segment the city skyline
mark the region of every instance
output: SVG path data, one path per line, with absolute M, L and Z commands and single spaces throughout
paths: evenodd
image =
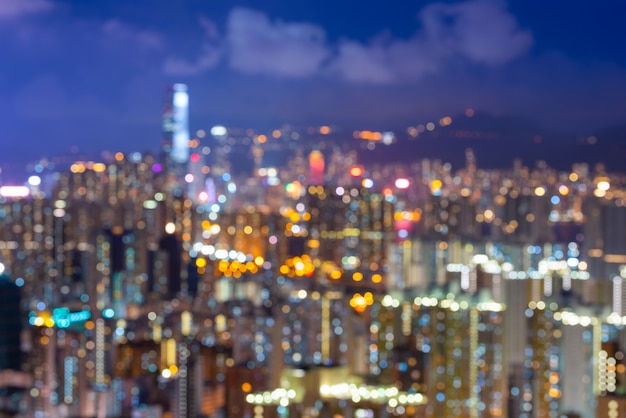
M 0 3 L 0 31 L 7 41 L 1 47 L 8 64 L 0 68 L 0 86 L 5 91 L 0 106 L 6 121 L 0 131 L 3 147 L 0 163 L 31 161 L 42 156 L 63 154 L 73 146 L 85 151 L 141 151 L 154 148 L 158 140 L 162 88 L 177 81 L 190 85 L 190 129 L 206 129 L 216 124 L 263 129 L 284 125 L 339 125 L 349 129 L 396 129 L 463 112 L 467 107 L 492 114 L 519 115 L 555 130 L 585 134 L 624 121 L 625 54 L 618 44 L 624 30 L 616 20 L 624 6 L 600 2 L 590 5 L 548 9 L 515 1 L 401 2 L 394 9 L 377 3 L 366 9 L 352 1 L 338 6 L 328 2 L 304 3 L 272 2 L 261 5 L 250 2 L 211 4 L 190 1 L 179 7 L 169 2 L 111 2 L 85 5 L 70 1 L 36 0 L 28 3 L 11 0 Z
M 0 234 L 0 415 L 9 417 L 278 418 L 439 418 L 590 418 L 626 416 L 626 94 L 625 4 L 532 3 L 522 0 L 441 0 L 376 2 L 153 0 L 0 0 Z
M 508 170 L 483 170 L 470 149 L 460 170 L 437 160 L 417 159 L 410 164 L 365 164 L 353 150 L 327 149 L 310 151 L 290 131 L 244 137 L 226 137 L 224 129 L 215 129 L 212 151 L 195 139 L 189 142 L 190 164 L 183 172 L 174 160 L 163 157 L 165 167 L 151 155 L 117 153 L 107 164 L 80 160 L 53 176 L 55 187 L 31 181 L 31 196 L 0 189 L 0 269 L 5 269 L 4 354 L 0 384 L 14 383 L 7 409 L 21 417 L 52 413 L 59 416 L 266 417 L 396 416 L 401 417 L 482 417 L 621 416 L 626 390 L 624 282 L 626 250 L 623 227 L 626 218 L 624 177 L 581 163 L 564 172 L 542 165 L 529 168 L 518 162 Z M 239 161 L 236 150 L 247 142 L 259 156 L 277 147 L 301 149 L 277 167 L 265 166 L 259 157 L 252 175 L 231 170 Z M 378 132 L 361 132 L 365 144 L 379 144 Z M 26 353 L 21 369 L 17 361 L 23 343 Z M 205 188 L 196 190 L 198 177 Z M 19 311 L 7 302 L 20 303 Z
M 101 160 L 38 161 L 24 186 L 0 186 L 0 278 L 4 310 L 0 327 L 0 383 L 3 411 L 13 416 L 198 418 L 203 417 L 417 417 L 614 417 L 624 413 L 626 390 L 624 280 L 626 276 L 626 181 L 624 175 L 606 170 L 618 155 L 558 168 L 535 160 L 528 166 L 522 157 L 530 152 L 539 161 L 550 149 L 563 161 L 574 155 L 603 151 L 594 135 L 579 142 L 546 143 L 510 117 L 498 120 L 501 131 L 479 133 L 483 114 L 467 108 L 463 114 L 409 127 L 401 139 L 386 131 L 341 131 L 327 125 L 301 130 L 289 126 L 266 133 L 217 126 L 191 134 L 188 124 L 189 100 L 187 84 L 176 83 L 163 90 L 160 151 L 152 153 L 116 152 Z M 480 143 L 479 152 L 516 160 L 504 169 L 485 168 L 470 145 Z M 450 160 L 428 159 L 420 148 L 436 142 Z

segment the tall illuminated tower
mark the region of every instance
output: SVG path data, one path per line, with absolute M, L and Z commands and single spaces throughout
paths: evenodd
M 324 170 L 325 164 L 323 155 L 319 150 L 315 150 L 310 153 L 309 158 L 309 184 L 314 185 L 324 185 Z
M 163 150 L 165 154 L 167 164 L 172 166 L 181 165 L 185 165 L 189 160 L 189 136 L 188 119 L 189 99 L 187 89 L 187 85 L 179 83 L 166 87 L 164 106 L 163 109 Z

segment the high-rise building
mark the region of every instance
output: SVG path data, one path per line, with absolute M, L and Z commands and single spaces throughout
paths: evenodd
M 9 281 L 6 275 L 0 275 L 0 292 L 1 310 L 2 314 L 0 317 L 0 370 L 10 369 L 13 370 L 21 370 L 21 365 L 22 357 L 20 345 L 20 335 L 22 326 L 21 311 L 21 293 L 19 287 Z
M 167 165 L 186 164 L 189 159 L 189 139 L 188 116 L 189 99 L 187 91 L 187 87 L 185 84 L 177 83 L 166 88 L 164 105 L 163 110 L 163 150 L 166 156 Z
M 314 185 L 324 185 L 324 170 L 325 166 L 324 157 L 322 153 L 318 150 L 313 150 L 309 155 L 309 184 Z
M 21 372 L 22 367 L 21 334 L 22 329 L 21 296 L 20 288 L 15 284 L 9 281 L 7 276 L 2 274 L 3 266 L 0 262 L 0 416 L 12 416 L 19 410 L 20 392 L 31 384 L 27 375 Z
M 346 282 L 353 286 L 361 287 L 365 286 L 382 287 L 382 274 L 387 264 L 386 244 L 392 234 L 392 225 L 394 209 L 393 204 L 383 198 L 381 194 L 364 189 L 353 188 L 344 190 L 341 186 L 334 190 L 320 186 L 308 186 L 307 204 L 311 211 L 309 225 L 310 233 L 307 247 L 312 248 L 311 256 L 344 269 Z M 332 277 L 338 285 L 341 277 Z

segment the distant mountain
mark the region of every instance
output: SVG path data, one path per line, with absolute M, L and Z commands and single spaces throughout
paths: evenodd
M 596 146 L 589 146 L 589 144 L 583 144 L 583 146 L 589 154 L 589 158 L 593 158 L 597 162 L 606 162 L 609 171 L 626 172 L 626 124 L 607 128 L 599 131 L 594 135 L 597 141 Z
M 410 136 L 405 128 L 397 131 L 397 141 L 391 145 L 377 144 L 375 151 L 360 150 L 359 159 L 368 162 L 412 161 L 423 158 L 438 159 L 444 162 L 449 162 L 456 168 L 465 165 L 465 151 L 469 148 L 473 149 L 479 168 L 510 168 L 515 159 L 521 159 L 525 165 L 533 166 L 537 161 L 546 161 L 549 166 L 562 170 L 570 169 L 573 163 L 586 162 L 592 166 L 603 162 L 609 171 L 618 172 L 626 172 L 626 125 L 603 130 L 589 136 L 578 136 L 546 129 L 530 121 L 518 117 L 477 114 L 472 117 L 464 115 L 453 117 L 450 125 L 443 127 L 437 125 L 433 131 L 425 130 L 415 138 Z

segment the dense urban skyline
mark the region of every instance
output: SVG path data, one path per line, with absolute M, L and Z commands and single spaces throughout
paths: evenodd
M 0 107 L 5 123 L 0 125 L 0 415 L 13 417 L 274 418 L 444 418 L 585 418 L 626 416 L 626 135 L 626 56 L 617 19 L 624 6 L 609 8 L 607 3 L 546 9 L 516 0 L 477 0 L 382 4 L 311 2 L 220 3 L 147 1 L 0 0 L 0 52 L 11 64 L 0 67 Z
M 0 329 L 0 398 L 8 416 L 191 418 L 254 418 L 408 417 L 614 418 L 626 414 L 626 364 L 624 360 L 626 309 L 624 288 L 626 253 L 625 176 L 607 173 L 602 165 L 576 164 L 565 172 L 540 163 L 529 169 L 519 161 L 505 170 L 483 169 L 469 148 L 460 170 L 438 160 L 414 158 L 410 164 L 364 162 L 360 153 L 332 142 L 332 130 L 325 125 L 316 131 L 276 130 L 269 135 L 214 129 L 184 143 L 187 133 L 187 86 L 178 83 L 167 90 L 164 98 L 162 156 L 117 152 L 108 162 L 76 161 L 66 170 L 39 163 L 26 187 L 0 187 L 0 271 L 3 302 Z M 385 132 L 359 131 L 359 141 L 373 154 L 392 139 Z M 255 170 L 246 174 L 234 169 L 241 163 L 240 148 L 253 149 Z M 264 153 L 298 148 L 276 166 L 265 164 Z M 418 138 L 435 125 L 409 131 Z M 317 136 L 315 145 L 303 139 Z
M 393 8 L 380 2 L 368 6 L 350 1 L 339 5 L 329 2 L 184 2 L 80 2 L 56 0 L 6 0 L 0 3 L 0 33 L 4 40 L 0 48 L 5 64 L 0 69 L 0 108 L 5 120 L 0 131 L 3 146 L 0 164 L 62 154 L 74 146 L 84 151 L 153 149 L 159 138 L 159 121 L 162 87 L 173 82 L 186 82 L 193 93 L 190 129 L 207 128 L 215 124 L 264 129 L 288 123 L 300 125 L 338 124 L 349 129 L 394 129 L 457 113 L 469 107 L 489 113 L 519 115 L 556 130 L 586 134 L 623 121 L 626 78 L 626 55 L 619 45 L 625 30 L 618 20 L 625 5 L 604 1 L 583 5 L 571 4 L 531 5 L 521 1 L 399 2 Z

